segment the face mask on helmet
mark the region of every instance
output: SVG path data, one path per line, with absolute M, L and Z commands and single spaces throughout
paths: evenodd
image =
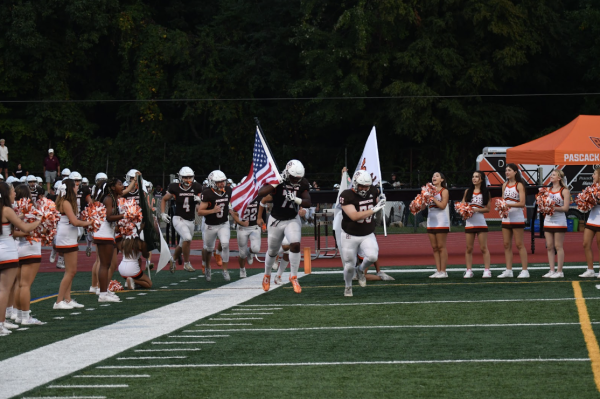
M 294 187 L 298 187 L 300 184 L 300 182 L 304 176 L 305 170 L 303 165 L 300 161 L 296 160 L 292 160 L 287 163 L 285 170 L 281 173 L 282 179 L 290 184 Z
M 222 171 L 217 170 L 210 173 L 208 177 L 208 183 L 209 187 L 213 189 L 214 192 L 221 196 L 225 194 L 225 184 L 227 179 L 225 175 Z
M 372 178 L 366 171 L 360 170 L 354 174 L 352 182 L 354 191 L 359 195 L 364 198 L 367 194 L 372 184 Z
M 188 188 L 193 183 L 195 175 L 193 170 L 191 168 L 187 167 L 182 167 L 178 173 L 178 179 L 180 183 L 184 188 Z

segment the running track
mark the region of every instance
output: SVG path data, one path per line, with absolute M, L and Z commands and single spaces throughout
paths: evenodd
M 381 235 L 377 236 L 380 249 L 379 260 L 381 266 L 399 266 L 432 265 L 434 261 L 429 240 L 427 234 L 396 234 L 385 237 Z M 465 265 L 465 233 L 449 233 L 447 243 L 449 257 L 448 265 Z M 565 253 L 565 262 L 574 262 L 585 263 L 585 258 L 582 247 L 583 233 L 566 233 L 564 245 Z M 489 232 L 488 237 L 488 245 L 491 255 L 491 263 L 497 265 L 504 265 L 504 252 L 501 232 Z M 536 247 L 535 254 L 531 254 L 529 234 L 525 234 L 525 245 L 527 249 L 529 263 L 548 263 L 544 239 L 536 238 L 535 243 Z M 95 253 L 89 258 L 85 256 L 85 252 L 80 250 L 78 260 L 78 271 L 90 271 L 95 257 Z M 49 262 L 50 250 L 42 250 L 42 263 L 39 272 L 51 272 L 62 271 Z M 332 259 L 317 259 L 312 261 L 312 267 L 341 267 L 341 261 L 339 257 Z M 313 237 L 302 237 L 302 247 L 310 247 L 314 254 L 315 242 Z M 483 260 L 476 240 L 473 257 L 474 264 L 482 264 Z M 192 241 L 192 251 L 199 251 L 202 247 L 202 240 Z M 191 259 L 193 267 L 198 268 L 200 264 L 200 256 L 192 254 Z M 520 263 L 519 255 L 513 245 L 513 263 Z M 237 256 L 233 256 L 230 261 L 230 268 L 237 268 Z M 230 245 L 232 251 L 238 251 L 237 240 L 232 239 Z M 261 251 L 266 251 L 267 245 L 267 238 L 262 237 Z M 255 261 L 251 268 L 263 268 L 265 264 Z M 594 261 L 598 262 L 598 249 L 594 245 Z M 325 248 L 325 238 L 321 237 L 321 247 Z M 333 238 L 329 237 L 329 245 L 333 246 Z M 152 259 L 157 260 L 159 255 L 154 254 Z M 213 258 L 213 267 L 217 268 Z M 178 264 L 177 269 L 183 269 Z

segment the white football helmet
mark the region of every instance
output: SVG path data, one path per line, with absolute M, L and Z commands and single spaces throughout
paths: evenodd
M 6 183 L 11 184 L 15 181 L 17 180 L 18 181 L 15 177 L 11 176 L 8 176 L 7 180 L 6 178 Z
M 183 177 L 192 177 L 192 180 L 195 176 L 195 172 L 189 167 L 185 166 L 183 167 L 182 167 L 178 173 L 178 179 L 185 188 L 189 187 L 189 183 L 186 183 L 183 179 Z
M 89 180 L 85 177 L 83 177 L 82 180 L 82 184 L 89 185 Z
M 28 177 L 27 175 L 27 181 L 28 183 L 32 182 L 37 183 L 37 178 L 34 176 L 33 175 L 29 175 Z
M 305 169 L 303 165 L 300 161 L 296 160 L 290 160 L 287 164 L 285 169 L 281 174 L 283 181 L 286 181 L 294 186 L 298 186 L 305 173 Z M 297 178 L 297 182 L 293 183 L 289 178 Z
M 125 177 L 125 181 L 128 182 L 133 178 L 135 178 L 138 171 L 139 170 L 133 169 L 132 169 L 128 171 Z
M 22 183 L 26 183 L 27 181 L 27 176 L 23 176 L 18 180 Z
M 218 170 L 213 170 L 209 175 L 207 181 L 208 179 L 208 186 L 214 190 L 218 195 L 224 195 L 225 191 L 220 191 L 217 185 L 217 183 L 222 182 L 227 180 L 226 176 L 222 171 Z
M 145 188 L 148 193 L 151 193 L 153 189 L 153 184 L 149 181 L 143 180 Z
M 366 197 L 367 192 L 372 184 L 372 179 L 370 174 L 364 170 L 359 170 L 355 172 L 355 173 L 352 179 L 352 183 L 354 191 L 362 197 Z M 366 190 L 359 190 L 358 187 L 359 185 L 364 186 L 368 186 Z
M 62 179 L 67 178 L 69 177 L 67 176 L 69 176 L 71 172 L 70 169 L 66 168 L 62 170 L 61 175 L 64 178 Z
M 108 176 L 104 173 L 100 172 L 101 173 L 97 173 L 97 175 L 95 177 L 95 183 L 97 183 L 102 180 L 108 180 Z
M 36 180 L 39 185 L 42 185 L 43 184 L 43 180 L 42 178 L 38 176 L 37 178 L 36 176 Z
M 54 185 L 54 189 L 55 191 L 59 189 L 58 188 L 62 185 L 62 180 L 57 180 L 59 181 L 56 181 Z
M 81 181 L 82 179 L 82 178 L 81 174 L 75 171 L 74 171 L 69 174 L 69 179 L 73 180 L 77 180 Z

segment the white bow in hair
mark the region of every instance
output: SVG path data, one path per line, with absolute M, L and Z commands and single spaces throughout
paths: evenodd
M 61 184 L 58 188 L 57 190 L 57 194 L 62 197 L 66 196 L 66 186 L 65 184 Z

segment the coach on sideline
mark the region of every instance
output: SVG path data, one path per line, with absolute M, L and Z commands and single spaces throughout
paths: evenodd
M 56 180 L 57 175 L 60 174 L 60 163 L 57 157 L 54 156 L 54 151 L 51 147 L 48 151 L 48 156 L 44 160 L 43 165 L 47 188 L 46 192 L 50 192 L 50 187 Z

